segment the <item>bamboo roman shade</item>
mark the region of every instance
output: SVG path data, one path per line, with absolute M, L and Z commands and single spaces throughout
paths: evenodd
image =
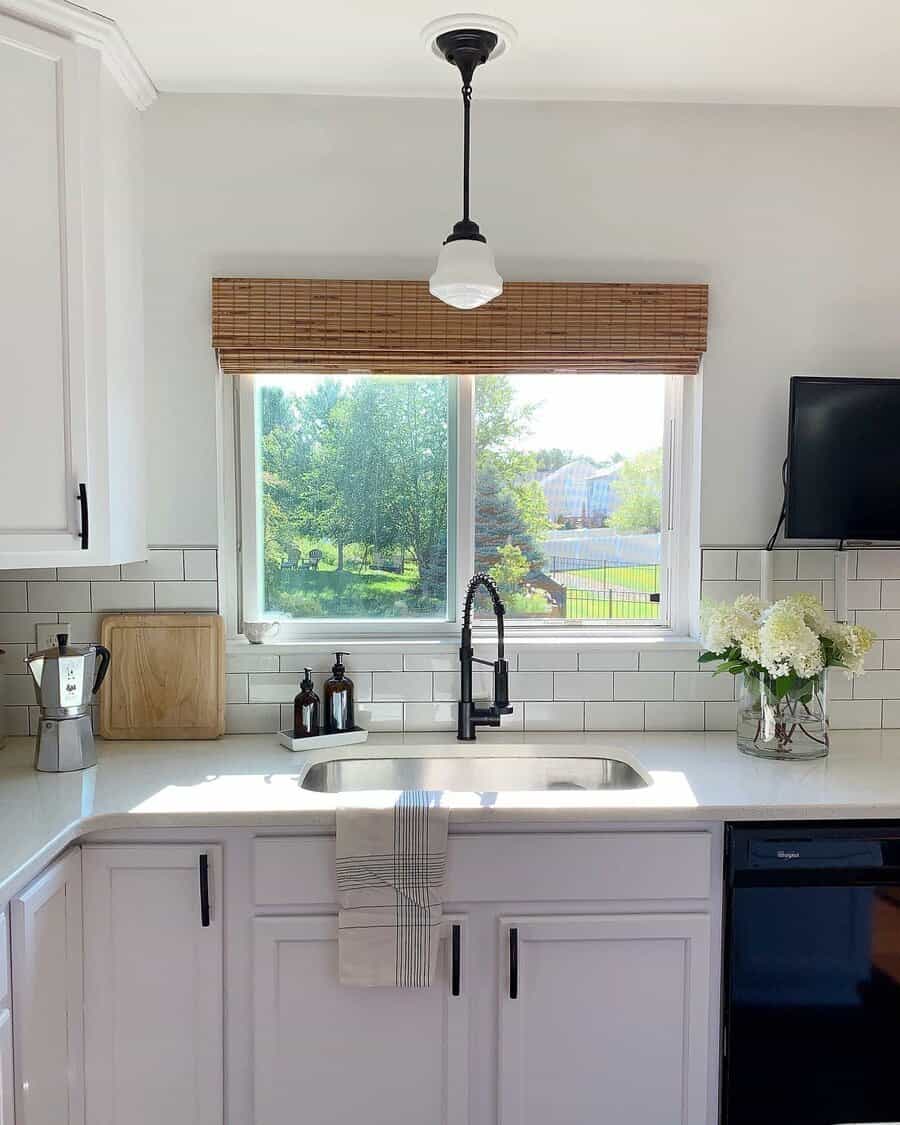
M 212 284 L 212 333 L 221 368 L 225 373 L 363 371 L 382 374 L 418 374 L 628 371 L 696 374 L 707 340 L 708 287 L 695 284 L 508 283 L 499 298 L 475 310 L 458 311 L 431 297 L 425 281 L 216 278 Z

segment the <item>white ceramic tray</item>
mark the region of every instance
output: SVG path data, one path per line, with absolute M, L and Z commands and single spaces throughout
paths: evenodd
M 366 742 L 368 735 L 368 731 L 358 727 L 354 727 L 347 731 L 295 738 L 291 730 L 278 731 L 280 744 L 287 749 L 293 751 L 306 751 L 331 747 L 341 747 Z

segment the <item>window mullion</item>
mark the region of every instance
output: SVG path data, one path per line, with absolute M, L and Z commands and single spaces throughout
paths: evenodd
M 473 375 L 464 374 L 457 377 L 457 424 L 456 479 L 457 514 L 455 539 L 456 549 L 456 605 L 450 620 L 455 620 L 459 613 L 459 602 L 474 570 L 475 449 L 474 388 Z

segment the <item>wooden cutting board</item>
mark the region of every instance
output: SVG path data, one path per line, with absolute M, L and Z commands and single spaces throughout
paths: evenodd
M 100 692 L 100 735 L 105 739 L 212 739 L 224 734 L 225 678 L 224 619 L 216 614 L 124 614 L 105 617 L 101 626 L 101 642 L 111 653 L 110 670 Z

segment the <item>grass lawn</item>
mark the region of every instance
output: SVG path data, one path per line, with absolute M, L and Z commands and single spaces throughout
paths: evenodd
M 574 578 L 593 580 L 599 584 L 608 584 L 636 591 L 655 592 L 659 591 L 659 565 L 638 565 L 634 566 L 614 566 L 556 572 L 557 581 L 560 574 L 570 575 Z

